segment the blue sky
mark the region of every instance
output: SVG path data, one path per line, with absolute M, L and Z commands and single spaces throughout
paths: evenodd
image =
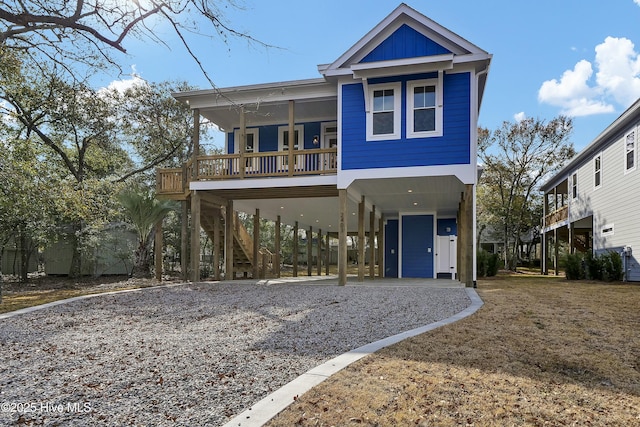
M 549 120 L 561 113 L 574 116 L 574 133 L 572 139 L 577 149 L 581 149 L 592 140 L 640 96 L 640 0 L 545 0 L 529 1 L 507 0 L 406 0 L 408 5 L 493 55 L 489 78 L 480 116 L 480 126 L 495 130 L 504 121 L 512 121 L 525 116 Z M 268 48 L 234 39 L 225 44 L 220 38 L 191 37 L 190 42 L 215 84 L 222 87 L 320 77 L 316 65 L 334 61 L 391 12 L 400 3 L 392 1 L 325 0 L 321 2 L 293 0 L 243 0 L 243 10 L 225 9 L 226 20 L 230 26 L 274 47 Z M 125 74 L 133 70 L 147 81 L 184 80 L 203 89 L 211 86 L 167 27 L 159 26 L 154 29 L 160 37 L 169 38 L 168 46 L 132 40 L 125 44 L 130 55 L 119 58 Z M 130 76 L 109 76 L 123 84 L 131 83 Z

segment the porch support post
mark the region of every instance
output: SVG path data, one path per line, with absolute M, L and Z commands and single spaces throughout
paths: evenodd
M 155 277 L 157 281 L 162 281 L 163 259 L 163 232 L 162 225 L 163 221 L 161 218 L 155 225 L 154 251 L 155 265 Z
M 322 248 L 323 240 L 322 231 L 320 228 L 317 233 L 317 275 L 320 276 L 322 275 Z
M 198 178 L 198 158 L 200 150 L 200 110 L 196 107 L 193 111 L 193 115 L 194 124 L 192 141 L 193 145 L 193 151 L 192 174 L 192 179 L 195 180 Z
M 328 231 L 327 231 L 326 235 L 325 254 L 325 275 L 329 277 L 330 271 L 330 262 L 331 258 L 330 245 L 330 235 Z
M 346 285 L 347 281 L 347 189 L 339 189 L 339 229 L 338 262 L 338 267 L 339 285 Z
M 233 280 L 235 276 L 234 267 L 234 234 L 234 213 L 233 200 L 228 200 L 226 208 L 225 223 L 225 242 L 226 246 L 225 251 L 225 280 Z
M 553 261 L 554 268 L 554 275 L 557 276 L 559 275 L 558 268 L 559 247 L 558 236 L 558 228 L 554 228 L 554 263 Z
M 312 276 L 312 248 L 313 250 L 312 243 L 312 227 L 310 226 L 308 230 L 307 237 L 307 274 L 308 276 Z
M 260 210 L 256 209 L 253 220 L 253 279 L 258 279 L 259 277 L 260 264 L 259 259 L 260 235 Z
M 214 280 L 220 280 L 220 272 L 221 238 L 221 222 L 220 220 L 221 212 L 218 208 L 214 211 L 213 224 L 214 231 L 213 246 L 213 266 Z
M 365 258 L 365 252 L 364 248 L 365 244 L 364 227 L 365 205 L 365 199 L 363 195 L 358 207 L 358 282 L 364 282 Z
M 276 278 L 280 278 L 280 263 L 281 241 L 281 216 L 278 214 L 275 226 L 275 254 L 274 265 L 273 267 Z
M 188 228 L 189 222 L 189 209 L 188 200 L 185 200 L 181 202 L 182 204 L 182 211 L 181 234 L 181 274 L 184 281 L 188 280 L 189 252 L 189 248 L 188 244 L 189 238 Z
M 369 234 L 368 237 L 370 251 L 369 256 L 369 275 L 370 279 L 375 279 L 375 259 L 376 255 L 375 244 L 375 205 L 374 205 L 370 214 Z
M 295 133 L 295 103 L 292 99 L 289 102 L 289 119 L 288 128 L 289 132 L 288 139 L 288 176 L 292 177 L 294 173 L 294 155 Z
M 541 263 L 541 273 L 544 275 L 548 275 L 548 236 L 547 238 L 548 233 L 543 231 L 542 234 L 542 240 Z
M 238 147 L 238 152 L 240 156 L 239 163 L 239 169 L 241 179 L 245 177 L 245 171 L 246 165 L 245 160 L 246 138 L 246 117 L 245 113 L 244 106 L 242 106 L 240 112 L 240 125 Z
M 466 184 L 464 194 L 463 192 L 458 215 L 459 220 L 458 254 L 458 270 L 460 282 L 465 284 L 466 287 L 473 287 L 474 281 L 473 268 L 474 264 L 473 260 L 474 250 L 473 222 L 474 184 Z
M 191 274 L 192 282 L 198 282 L 200 279 L 200 260 L 201 256 L 200 251 L 201 251 L 200 236 L 200 209 L 201 211 L 200 195 L 198 191 L 193 191 L 191 198 L 192 227 L 191 234 L 191 256 L 192 268 Z
M 383 278 L 384 276 L 384 219 L 382 215 L 379 220 L 378 231 L 378 237 L 377 241 L 378 245 L 378 277 Z
M 298 221 L 296 221 L 294 226 L 293 233 L 293 252 L 292 256 L 293 260 L 293 277 L 298 277 Z

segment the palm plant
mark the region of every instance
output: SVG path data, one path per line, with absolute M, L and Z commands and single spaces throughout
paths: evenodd
M 152 248 L 154 233 L 154 226 L 166 216 L 172 209 L 171 202 L 158 200 L 151 193 L 144 191 L 136 191 L 131 190 L 123 192 L 119 196 L 120 202 L 128 219 L 135 229 L 138 239 L 138 245 L 135 251 L 135 257 L 134 266 L 132 272 L 132 277 L 148 277 L 151 272 Z

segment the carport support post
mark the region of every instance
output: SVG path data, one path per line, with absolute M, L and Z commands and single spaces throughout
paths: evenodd
M 296 221 L 294 226 L 293 233 L 293 252 L 292 256 L 293 260 L 292 259 L 293 265 L 293 277 L 298 277 L 298 221 Z
M 163 235 L 162 224 L 163 220 L 161 219 L 156 223 L 155 230 L 155 237 L 154 241 L 155 247 L 155 277 L 157 281 L 162 281 L 163 257 L 162 258 L 163 248 Z
M 275 256 L 274 263 L 273 267 L 276 278 L 280 278 L 280 263 L 281 241 L 281 216 L 278 214 L 275 226 Z
M 259 279 L 259 272 L 260 268 L 259 257 L 260 233 L 260 210 L 256 209 L 253 220 L 253 279 Z
M 312 228 L 310 225 L 307 235 L 307 275 L 312 277 Z
M 379 219 L 378 232 L 378 237 L 377 241 L 378 243 L 378 277 L 383 278 L 384 276 L 384 219 L 382 215 Z
M 339 189 L 339 231 L 338 236 L 339 240 L 338 251 L 338 267 L 339 285 L 346 285 L 347 281 L 347 189 Z
M 364 282 L 365 258 L 365 252 L 364 248 L 365 244 L 364 227 L 365 205 L 365 199 L 363 195 L 358 207 L 358 282 Z
M 329 277 L 330 271 L 330 263 L 331 259 L 330 250 L 330 234 L 327 230 L 326 236 L 325 255 L 325 275 Z
M 193 283 L 200 281 L 200 252 L 201 248 L 200 241 L 200 196 L 197 191 L 193 191 L 191 197 L 192 228 L 191 243 L 191 253 L 192 269 L 191 273 Z
M 189 217 L 189 209 L 188 200 L 185 200 L 181 202 L 182 204 L 182 211 L 181 234 L 181 274 L 184 281 L 188 281 L 188 268 L 189 262 L 188 243 L 189 235 L 188 231 Z
M 375 247 L 375 204 L 370 213 L 369 236 L 368 238 L 370 251 L 369 256 L 369 273 L 370 279 L 375 279 L 375 254 L 376 256 Z
M 233 252 L 234 242 L 234 215 L 233 200 L 228 200 L 226 208 L 225 223 L 225 242 L 226 246 L 225 251 L 225 280 L 233 280 L 235 275 L 233 262 L 234 258 Z
M 323 238 L 321 229 L 319 229 L 317 235 L 317 275 L 320 276 L 322 275 L 322 245 L 323 241 L 322 240 Z
M 216 209 L 214 213 L 213 224 L 214 229 L 213 250 L 213 264 L 214 280 L 220 280 L 220 265 L 221 241 L 220 237 L 221 231 L 221 220 L 220 222 L 221 211 Z

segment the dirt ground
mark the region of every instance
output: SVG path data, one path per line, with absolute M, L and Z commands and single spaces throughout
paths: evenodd
M 477 313 L 461 321 L 404 341 L 380 351 L 350 366 L 300 397 L 268 425 L 273 426 L 449 426 L 453 425 L 474 426 L 514 425 L 519 426 L 557 426 L 561 425 L 618 426 L 640 425 L 640 285 L 569 282 L 562 278 L 520 275 L 479 281 L 478 292 L 485 304 Z

